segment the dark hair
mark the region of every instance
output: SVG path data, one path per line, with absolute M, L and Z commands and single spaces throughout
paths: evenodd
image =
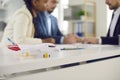
M 22 0 L 24 1 L 26 6 L 29 10 L 32 14 L 32 6 L 33 8 L 32 0 Z
M 25 3 L 28 9 L 31 9 L 33 7 L 32 0 L 24 0 Z
M 22 0 L 24 1 L 26 6 L 32 15 L 33 19 L 32 22 L 33 20 L 34 28 L 36 24 L 36 18 L 34 18 L 32 10 L 33 7 L 32 0 Z
M 22 0 L 24 1 L 26 6 L 30 12 L 33 18 L 33 24 L 34 22 L 34 18 L 32 10 L 33 7 L 32 0 Z

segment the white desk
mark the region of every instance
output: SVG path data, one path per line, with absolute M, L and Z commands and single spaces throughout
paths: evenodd
M 77 50 L 61 51 L 60 54 L 64 55 L 64 54 L 66 55 L 60 58 L 47 58 L 49 59 L 40 58 L 34 59 L 20 60 L 15 56 L 14 56 L 15 54 L 6 49 L 2 49 L 0 50 L 1 54 L 0 55 L 0 78 L 4 80 L 120 80 L 120 75 L 119 77 L 120 72 L 119 68 L 120 68 L 120 47 L 116 46 L 111 46 L 107 45 L 101 46 L 103 45 L 80 45 L 82 44 L 76 46 L 81 46 L 85 48 L 86 49 Z M 77 63 L 76 62 L 80 63 L 80 65 L 72 66 L 64 68 L 59 67 L 59 66 L 73 63 Z M 58 47 L 62 47 L 66 45 L 58 45 Z

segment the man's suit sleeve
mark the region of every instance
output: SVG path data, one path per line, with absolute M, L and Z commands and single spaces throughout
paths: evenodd
M 117 45 L 119 44 L 119 40 L 118 36 L 114 36 L 116 37 L 101 37 L 102 43 L 102 44 L 106 44 Z
M 64 37 L 60 30 L 59 29 L 56 17 L 52 16 L 52 20 L 54 21 L 53 24 L 52 24 L 55 30 L 55 31 L 52 36 L 55 40 L 57 44 L 60 44 L 61 42 L 61 38 Z
M 61 38 L 64 37 L 62 33 L 60 31 L 57 25 L 57 35 L 53 36 L 53 37 L 58 45 L 59 44 L 61 43 Z

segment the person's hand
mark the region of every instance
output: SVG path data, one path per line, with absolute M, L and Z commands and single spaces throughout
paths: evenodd
M 81 40 L 77 35 L 73 34 L 69 34 L 69 35 L 64 37 L 64 44 L 71 44 L 79 42 L 81 42 Z
M 89 38 L 84 38 L 82 39 L 82 43 L 93 44 L 99 44 L 99 39 L 91 37 Z
M 74 34 L 75 39 L 76 37 L 76 42 L 79 43 L 83 42 L 82 41 L 82 39 L 78 36 Z
M 42 39 L 42 42 L 45 43 L 51 43 L 55 44 L 55 39 L 53 38 L 45 38 L 47 39 Z

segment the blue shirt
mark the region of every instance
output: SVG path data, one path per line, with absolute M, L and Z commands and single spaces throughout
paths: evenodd
M 45 15 L 47 19 L 48 29 L 49 36 L 50 34 L 51 36 L 51 20 L 50 15 L 46 10 Z

